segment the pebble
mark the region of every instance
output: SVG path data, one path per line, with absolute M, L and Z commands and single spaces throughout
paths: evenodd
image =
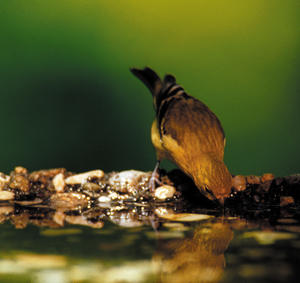
M 300 181 L 300 174 L 294 174 L 289 176 L 288 175 L 287 180 L 288 184 L 292 185 L 295 184 L 299 183 Z
M 174 187 L 169 185 L 163 185 L 161 186 L 156 188 L 155 191 L 155 197 L 160 200 L 165 200 L 173 197 L 176 191 Z
M 73 175 L 65 179 L 65 183 L 68 184 L 72 185 L 75 184 L 80 184 L 84 183 L 89 179 L 96 178 L 100 178 L 100 179 L 104 176 L 104 172 L 101 170 L 93 170 L 91 171 L 79 174 Z
M 147 173 L 141 171 L 135 170 L 127 170 L 115 174 L 110 177 L 108 181 L 110 185 L 114 187 L 114 189 L 123 193 L 132 192 L 136 190 L 136 186 L 137 186 L 144 176 L 148 177 Z
M 102 188 L 97 184 L 89 182 L 85 183 L 84 183 L 82 187 L 83 187 L 83 189 L 88 191 L 93 192 L 100 190 Z
M 21 175 L 16 175 L 16 176 L 12 178 L 12 182 L 9 185 L 10 188 L 15 189 L 19 189 L 25 193 L 30 191 L 30 185 L 29 181 L 25 176 Z
M 99 202 L 107 203 L 111 202 L 111 198 L 107 196 L 100 196 L 98 199 Z
M 112 200 L 116 200 L 119 199 L 119 194 L 118 194 L 115 192 L 110 192 L 108 197 Z
M 57 193 L 58 192 L 63 192 L 64 190 L 65 184 L 64 175 L 61 173 L 58 174 L 53 178 L 52 182 Z
M 10 178 L 11 177 L 2 173 L 0 173 L 0 182 L 9 182 Z
M 13 192 L 7 191 L 0 191 L 0 200 L 10 200 L 14 199 L 15 195 Z
M 0 173 L 0 191 L 2 190 L 9 181 L 10 179 L 10 177 L 2 173 Z
M 232 182 L 232 184 L 235 190 L 238 191 L 242 191 L 246 189 L 246 179 L 245 177 L 241 175 L 236 175 L 238 176 L 233 177 Z
M 266 173 L 262 175 L 261 180 L 263 183 L 269 181 L 273 180 L 275 178 L 274 174 L 270 173 Z
M 248 184 L 260 184 L 260 178 L 259 176 L 251 175 L 249 176 L 247 176 L 246 179 Z
M 18 174 L 26 175 L 28 173 L 27 169 L 21 166 L 18 166 L 14 168 L 15 173 Z

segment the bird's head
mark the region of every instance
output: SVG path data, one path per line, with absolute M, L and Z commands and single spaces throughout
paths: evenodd
M 217 200 L 222 206 L 226 198 L 230 196 L 232 185 L 232 177 L 229 171 L 223 161 L 220 161 L 209 157 L 205 157 L 198 168 L 198 172 L 192 176 L 196 185 L 199 189 L 205 196 L 211 200 Z

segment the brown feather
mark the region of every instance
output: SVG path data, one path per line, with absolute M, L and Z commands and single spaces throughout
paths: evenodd
M 184 151 L 193 153 L 197 152 L 201 154 L 210 154 L 219 160 L 223 160 L 224 152 L 224 132 L 218 119 L 214 113 L 204 104 L 195 98 L 188 96 L 188 98 L 177 95 L 179 96 L 174 96 L 163 102 L 166 104 L 170 104 L 161 121 L 160 130 L 164 135 L 169 135 L 177 141 L 178 145 L 184 148 Z

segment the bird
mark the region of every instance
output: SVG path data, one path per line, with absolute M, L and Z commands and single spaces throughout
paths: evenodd
M 217 202 L 223 205 L 226 198 L 230 196 L 232 185 L 232 177 L 223 159 L 226 140 L 224 131 L 220 121 L 217 117 L 204 103 L 197 99 L 186 93 L 182 86 L 176 83 L 176 78 L 172 75 L 166 74 L 162 80 L 152 68 L 146 67 L 144 69 L 132 68 L 129 70 L 147 86 L 152 94 L 155 113 L 155 118 L 152 124 L 151 131 L 151 137 L 152 143 L 156 151 L 156 165 L 149 182 L 151 191 L 155 190 L 155 185 L 161 160 L 168 159 L 176 165 L 187 175 L 192 179 L 201 193 L 209 199 Z

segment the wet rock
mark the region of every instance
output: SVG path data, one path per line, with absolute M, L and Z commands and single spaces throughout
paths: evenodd
M 40 203 L 44 205 L 50 204 L 51 208 L 58 208 L 65 209 L 77 207 L 89 207 L 93 204 L 104 210 L 116 205 L 139 205 L 161 203 L 168 199 L 168 204 L 175 205 L 171 200 L 176 198 L 176 203 L 182 206 L 189 205 L 198 205 L 213 208 L 210 201 L 200 194 L 191 179 L 178 170 L 174 170 L 170 173 L 161 170 L 160 179 L 165 185 L 158 187 L 152 195 L 148 187 L 151 172 L 146 172 L 131 170 L 115 173 L 104 174 L 102 170 L 95 170 L 80 174 L 74 174 L 63 168 L 36 171 L 29 174 L 24 167 L 16 167 L 10 176 L 0 173 L 0 201 L 13 201 L 20 206 L 34 206 Z M 300 194 L 299 190 L 300 178 L 299 174 L 273 179 L 275 175 L 267 173 L 261 177 L 252 175 L 248 176 L 240 175 L 233 177 L 233 189 L 231 197 L 226 200 L 226 207 L 241 212 L 240 210 L 246 211 L 251 206 L 263 209 L 270 205 L 285 206 L 300 203 Z M 53 220 L 56 226 L 62 221 L 56 218 L 57 223 Z
M 100 185 L 94 183 L 88 182 L 86 183 L 84 183 L 83 186 L 83 190 L 92 191 L 97 191 L 95 192 L 100 191 L 101 188 Z
M 101 194 L 101 186 L 97 184 L 91 182 L 87 182 L 82 185 L 82 192 L 94 199 L 99 197 Z
M 293 174 L 295 175 L 288 176 L 284 179 L 286 179 L 288 184 L 290 185 L 299 184 L 300 182 L 300 174 Z
M 101 170 L 95 170 L 75 175 L 73 175 L 65 179 L 65 183 L 71 185 L 78 184 L 82 184 L 89 180 L 96 179 L 100 179 L 104 177 L 104 172 Z
M 236 175 L 238 176 L 233 177 L 232 181 L 232 185 L 235 190 L 238 191 L 242 191 L 246 189 L 246 180 L 245 176 L 240 175 Z
M 29 181 L 27 177 L 27 171 L 25 168 L 21 167 L 16 167 L 14 171 L 11 173 L 11 177 L 9 187 L 12 189 L 18 189 L 22 191 L 24 193 L 28 193 L 30 189 L 30 185 Z
M 139 189 L 139 187 L 146 187 L 148 183 L 150 177 L 150 173 L 146 173 L 141 171 L 133 170 L 127 170 L 129 171 L 124 171 L 117 173 L 112 174 L 108 181 L 108 184 L 117 191 L 124 193 L 127 193 L 136 194 Z
M 54 188 L 56 192 L 63 192 L 64 190 L 65 184 L 64 175 L 61 173 L 58 174 L 54 177 L 52 181 Z
M 268 181 L 272 181 L 275 177 L 273 174 L 269 173 L 264 173 L 266 174 L 263 174 L 261 178 L 261 182 L 264 183 Z
M 250 176 L 246 176 L 246 182 L 249 184 L 260 184 L 261 181 L 259 176 L 251 175 Z
M 8 176 L 0 172 L 0 191 L 3 190 L 8 183 L 10 179 L 10 176 Z
M 112 199 L 108 196 L 106 195 L 102 195 L 104 196 L 100 196 L 98 199 L 99 202 L 102 203 L 107 203 L 111 202 Z
M 18 167 L 15 167 L 14 171 L 16 174 L 27 175 L 28 173 L 27 169 L 21 166 L 16 166 Z
M 13 192 L 9 191 L 0 191 L 0 200 L 5 201 L 9 200 L 13 200 L 15 198 L 15 194 Z
M 66 169 L 64 168 L 55 168 L 57 169 L 52 169 L 35 171 L 29 174 L 29 180 L 32 182 L 38 182 L 43 184 L 47 184 L 56 176 L 61 173 L 62 174 L 65 176 L 66 172 Z M 69 175 L 70 173 L 66 174 Z
M 16 176 L 10 184 L 9 187 L 13 189 L 19 189 L 24 192 L 28 192 L 30 188 L 29 187 L 29 181 L 23 176 L 20 175 Z
M 163 185 L 161 186 L 156 188 L 155 191 L 155 197 L 160 200 L 165 200 L 173 197 L 176 192 L 176 191 L 175 187 L 167 185 Z

